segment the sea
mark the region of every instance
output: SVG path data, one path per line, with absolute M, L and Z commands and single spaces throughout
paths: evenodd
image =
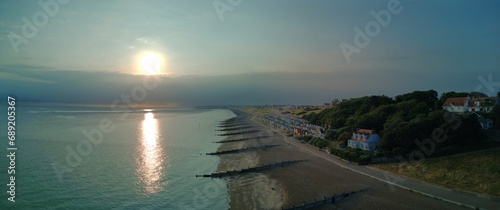
M 112 110 L 106 108 L 39 107 L 17 106 L 15 118 L 15 145 L 9 147 L 7 132 L 7 108 L 0 109 L 0 175 L 1 193 L 0 209 L 228 209 L 229 197 L 225 179 L 196 178 L 196 174 L 204 174 L 215 172 L 219 163 L 219 157 L 204 154 L 216 151 L 219 145 L 212 142 L 224 139 L 215 131 L 217 123 L 236 116 L 231 110 L 223 109 L 174 108 L 150 109 L 131 109 Z M 12 162 L 8 155 L 15 151 L 15 174 L 8 174 L 8 168 Z M 11 185 L 11 176 L 15 176 L 15 202 L 9 201 Z M 6 150 L 10 147 L 14 147 L 18 150 Z

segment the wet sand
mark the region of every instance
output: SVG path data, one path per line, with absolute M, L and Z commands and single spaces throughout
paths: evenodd
M 311 154 L 304 152 L 301 148 L 287 143 L 284 139 L 283 132 L 252 122 L 253 116 L 240 110 L 233 110 L 238 116 L 239 120 L 251 122 L 259 132 L 229 136 L 225 139 L 252 138 L 248 140 L 220 144 L 218 151 L 264 145 L 280 145 L 271 148 L 259 149 L 230 154 L 221 155 L 221 162 L 217 171 L 222 171 L 238 169 L 287 160 L 309 160 L 284 167 L 271 169 L 261 172 L 243 174 L 226 178 L 229 188 L 231 209 L 280 209 L 284 207 L 289 207 L 336 194 L 370 188 L 366 191 L 355 194 L 337 203 L 315 208 L 316 209 L 442 209 L 460 209 L 461 207 L 395 187 L 391 187 L 384 183 L 374 179 L 349 170 Z

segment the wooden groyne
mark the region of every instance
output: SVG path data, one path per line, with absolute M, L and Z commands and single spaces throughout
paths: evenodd
M 243 117 L 241 116 L 237 116 L 223 121 L 224 122 L 229 122 L 242 121 Z
M 272 136 L 256 136 L 258 137 L 254 137 L 242 138 L 238 139 L 224 140 L 212 142 L 215 143 L 228 143 L 232 142 L 245 141 L 255 139 L 257 139 L 268 138 Z
M 224 124 L 220 124 L 216 126 L 222 128 L 234 127 L 239 126 L 248 125 L 251 123 L 247 122 L 241 122 L 239 123 Z
M 217 129 L 214 131 L 227 131 L 240 130 L 252 128 L 255 128 L 255 126 L 242 126 L 238 127 L 232 127 L 221 129 Z
M 316 200 L 318 199 L 314 199 L 313 201 L 303 203 L 298 205 L 294 205 L 290 207 L 284 207 L 281 209 L 286 210 L 303 210 L 321 206 L 335 203 L 355 194 L 364 191 L 368 190 L 368 188 L 359 190 L 356 191 L 346 192 L 339 194 L 335 194 L 332 196 L 326 196 L 322 199 Z
M 264 146 L 251 147 L 241 148 L 237 149 L 227 150 L 216 152 L 206 153 L 206 155 L 220 155 L 225 154 L 236 153 L 241 152 L 254 150 L 261 149 L 265 149 L 273 147 L 279 146 L 281 145 L 262 145 Z
M 295 163 L 301 162 L 307 160 L 296 160 L 292 161 L 287 161 L 277 162 L 249 168 L 237 170 L 218 172 L 212 173 L 210 174 L 196 175 L 196 177 L 213 178 L 219 178 L 236 175 L 253 172 L 256 172 L 270 169 L 278 167 L 282 167 L 289 166 Z
M 261 130 L 246 130 L 248 131 L 234 132 L 230 133 L 216 134 L 218 136 L 226 136 L 237 135 L 246 134 L 259 132 Z

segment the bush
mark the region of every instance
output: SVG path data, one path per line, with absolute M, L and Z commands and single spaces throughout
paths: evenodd
M 313 138 L 309 141 L 310 144 L 319 148 L 320 149 L 322 149 L 328 146 L 328 142 L 327 140 L 315 137 Z
M 335 139 L 336 135 L 336 132 L 333 130 L 327 130 L 325 133 L 325 139 L 327 139 L 331 140 Z
M 303 111 L 296 114 L 297 115 L 303 115 L 307 112 Z
M 353 162 L 355 162 L 361 165 L 365 165 L 370 163 L 372 159 L 372 153 L 366 151 L 360 150 L 356 150 L 342 149 L 334 147 L 330 147 L 330 154 L 334 155 L 343 159 Z
M 358 164 L 362 165 L 366 165 L 370 163 L 372 158 L 372 154 L 365 154 L 363 155 L 362 155 L 359 157 L 357 163 L 358 161 Z

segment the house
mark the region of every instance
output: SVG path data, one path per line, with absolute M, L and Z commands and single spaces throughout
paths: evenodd
M 474 113 L 478 118 L 478 120 L 482 129 L 489 129 L 493 127 L 494 125 L 494 121 L 489 119 L 487 119 L 478 114 L 474 112 Z
M 442 107 L 449 112 L 458 113 L 462 114 L 463 113 L 473 113 L 477 115 L 480 124 L 483 129 L 488 129 L 493 127 L 494 122 L 490 119 L 486 119 L 481 116 L 478 112 L 484 112 L 488 113 L 492 111 L 494 107 L 500 105 L 500 100 L 496 97 L 484 97 L 480 98 L 461 97 L 457 98 L 448 98 L 445 102 Z
M 353 133 L 352 137 L 348 141 L 348 147 L 355 148 L 357 148 L 368 151 L 375 151 L 377 147 L 377 145 L 381 142 L 381 138 L 380 137 L 374 130 L 362 129 L 357 129 L 357 131 Z
M 449 112 L 459 113 L 463 113 L 468 111 L 468 107 L 470 99 L 469 97 L 460 97 L 456 98 L 449 98 L 445 101 L 443 105 L 442 104 L 443 109 L 447 110 Z
M 468 97 L 460 97 L 456 98 L 448 98 L 441 107 L 449 112 L 459 113 L 474 112 L 491 112 L 496 105 L 500 105 L 500 101 L 498 98 L 494 97 L 472 98 Z
M 493 127 L 494 125 L 494 121 L 490 120 L 491 119 L 480 118 L 479 120 L 480 124 L 483 129 L 489 129 Z
M 492 111 L 495 105 L 499 105 L 500 100 L 499 102 L 498 98 L 494 97 L 489 97 L 485 98 L 473 98 L 469 100 L 468 109 L 469 112 L 480 112 L 478 111 L 490 112 Z

